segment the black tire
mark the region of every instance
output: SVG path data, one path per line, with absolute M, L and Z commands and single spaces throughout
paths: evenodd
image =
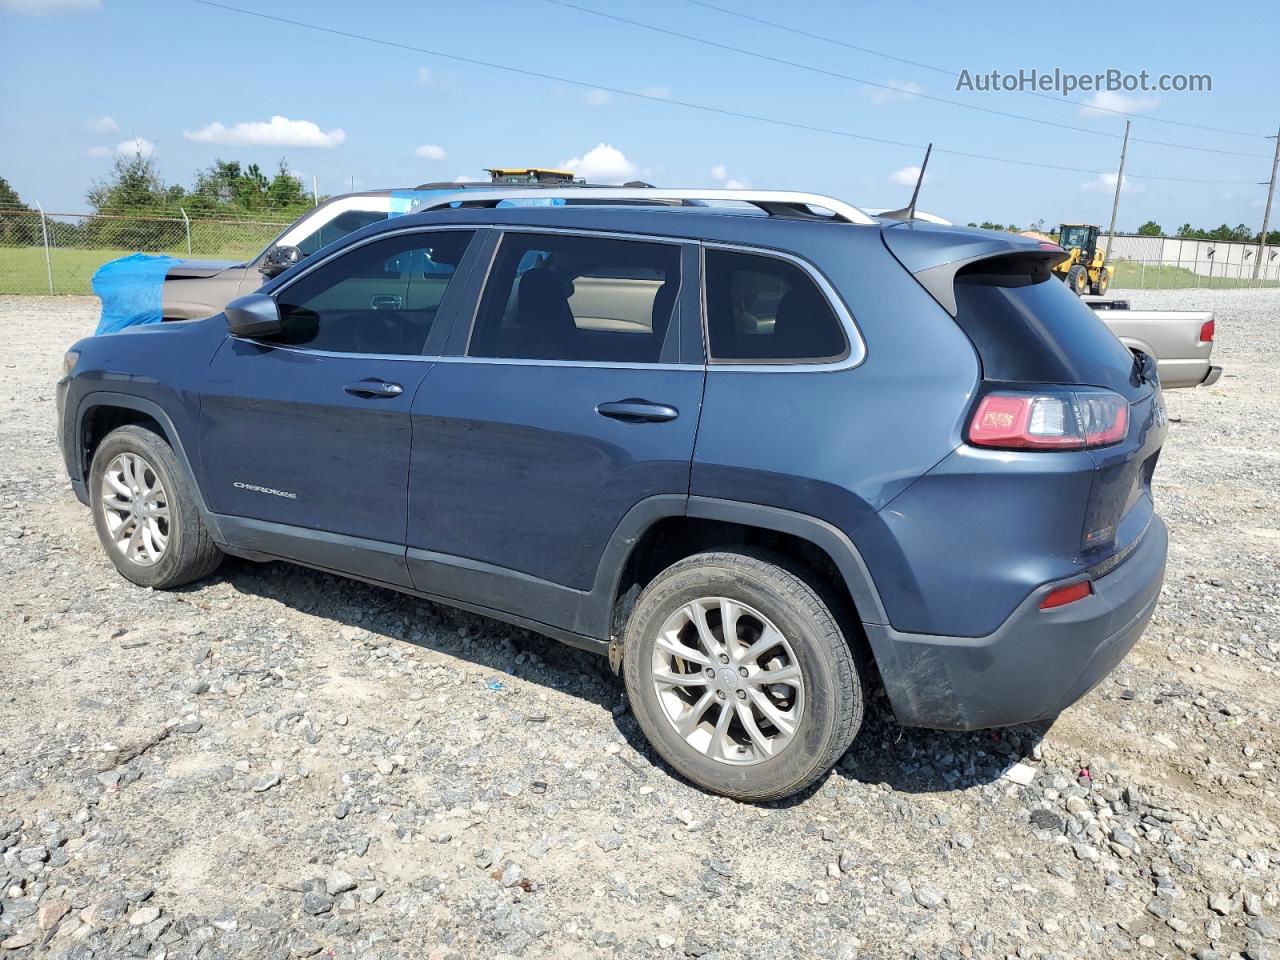
M 819 588 L 788 560 L 762 551 L 704 552 L 679 561 L 658 575 L 641 593 L 626 625 L 624 647 L 624 677 L 629 703 L 648 741 L 677 772 L 706 790 L 740 800 L 765 801 L 786 797 L 808 787 L 828 772 L 849 747 L 861 726 L 865 701 L 862 675 L 837 615 L 837 604 L 825 601 Z M 805 701 L 791 741 L 773 756 L 748 765 L 731 764 L 705 755 L 680 736 L 667 716 L 653 682 L 654 644 L 667 619 L 693 600 L 720 596 L 749 606 L 771 620 L 790 645 L 802 675 Z
M 194 501 L 196 494 L 177 465 L 173 452 L 165 439 L 143 426 L 127 425 L 114 430 L 103 439 L 94 453 L 89 475 L 89 490 L 95 526 L 104 549 L 120 574 L 135 584 L 156 589 L 169 589 L 206 577 L 218 567 L 223 555 L 210 536 Z M 167 516 L 167 542 L 158 560 L 149 565 L 134 561 L 120 549 L 109 531 L 103 489 L 104 475 L 115 458 L 127 453 L 139 458 L 153 471 L 166 495 Z
M 1108 271 L 1104 269 L 1099 271 L 1099 278 L 1098 282 L 1091 285 L 1091 291 L 1093 295 L 1098 296 L 1104 295 L 1107 291 L 1109 287 L 1110 275 Z
M 1070 289 L 1080 297 L 1088 290 L 1089 286 L 1088 274 L 1086 268 L 1080 264 L 1075 264 L 1070 268 L 1067 278 L 1067 283 Z

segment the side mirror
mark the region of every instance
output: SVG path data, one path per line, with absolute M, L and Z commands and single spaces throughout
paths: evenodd
M 233 336 L 249 338 L 269 337 L 280 333 L 282 329 L 277 303 L 269 296 L 255 293 L 240 297 L 228 303 L 224 309 L 228 331 Z
M 287 245 L 275 245 L 268 249 L 259 268 L 261 274 L 268 279 L 274 278 L 288 269 L 303 258 L 301 251 L 296 247 Z

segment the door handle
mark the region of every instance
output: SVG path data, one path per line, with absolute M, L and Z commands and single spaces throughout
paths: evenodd
M 635 423 L 648 422 L 666 422 L 678 418 L 678 409 L 672 406 L 635 398 L 628 398 L 619 401 L 603 402 L 595 407 L 596 412 L 600 415 L 625 422 Z
M 346 384 L 344 388 L 345 392 L 354 396 L 367 398 L 390 397 L 395 397 L 403 394 L 403 387 L 397 383 L 383 381 L 375 378 L 369 378 Z

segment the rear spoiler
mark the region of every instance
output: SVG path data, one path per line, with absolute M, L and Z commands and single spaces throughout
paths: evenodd
M 948 227 L 918 222 L 902 222 L 885 228 L 882 233 L 885 244 L 891 253 L 953 318 L 958 313 L 953 284 L 961 271 L 990 273 L 994 276 L 1030 275 L 1035 283 L 1048 279 L 1052 267 L 1070 255 L 1060 246 L 1015 235 L 977 229 Z M 989 261 L 990 271 L 976 271 L 968 268 Z

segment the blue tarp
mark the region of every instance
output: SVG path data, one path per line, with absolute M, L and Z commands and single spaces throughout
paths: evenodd
M 162 321 L 163 287 L 166 274 L 172 265 L 179 262 L 177 258 L 138 253 L 107 262 L 96 271 L 92 279 L 92 288 L 101 301 L 101 318 L 95 334 L 114 333 L 130 326 Z

